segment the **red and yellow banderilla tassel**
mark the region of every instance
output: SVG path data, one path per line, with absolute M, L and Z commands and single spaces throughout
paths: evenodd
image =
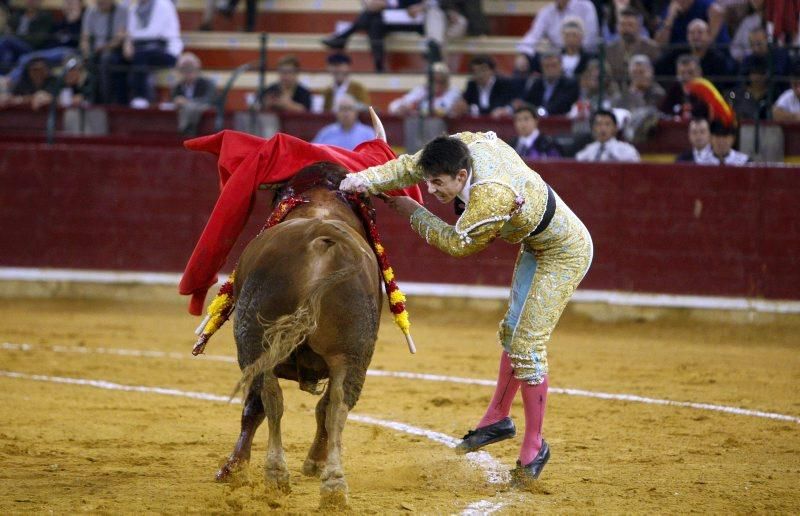
M 415 344 L 410 334 L 410 324 L 409 315 L 405 306 L 406 297 L 396 284 L 394 273 L 385 250 L 381 243 L 373 211 L 360 196 L 354 195 L 350 198 L 359 208 L 359 213 L 367 231 L 369 239 L 378 260 L 387 295 L 389 299 L 390 309 L 394 317 L 395 323 L 402 331 L 406 339 L 409 350 L 412 354 L 416 352 Z

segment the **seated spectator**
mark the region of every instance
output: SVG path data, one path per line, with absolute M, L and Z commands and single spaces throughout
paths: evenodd
M 642 161 L 638 152 L 631 144 L 615 139 L 618 129 L 616 117 L 611 111 L 601 109 L 595 112 L 592 117 L 592 133 L 595 140 L 576 154 L 575 159 L 579 161 L 613 161 L 636 162 Z
M 709 26 L 710 40 L 722 45 L 728 44 L 731 38 L 725 25 L 725 9 L 718 0 L 671 0 L 661 13 L 662 22 L 653 38 L 663 49 L 669 46 L 684 45 L 688 42 L 688 24 L 697 18 L 707 22 Z
M 83 9 L 82 0 L 63 0 L 61 19 L 53 25 L 46 48 L 33 51 L 20 57 L 15 68 L 10 72 L 9 77 L 12 83 L 18 82 L 22 75 L 28 61 L 35 58 L 45 59 L 51 67 L 59 65 L 77 52 L 80 34 Z
M 375 138 L 375 133 L 373 129 L 358 120 L 358 105 L 354 98 L 346 94 L 339 97 L 335 106 L 336 122 L 322 128 L 313 139 L 312 143 L 335 145 L 346 149 L 352 150 L 361 143 Z
M 642 0 L 615 0 L 611 1 L 595 0 L 594 1 L 600 22 L 600 40 L 608 44 L 618 41 L 620 37 L 619 30 L 619 25 L 624 11 L 634 12 L 637 18 L 638 30 L 638 34 L 643 38 L 649 38 L 650 34 L 646 24 L 645 15 L 649 14 Z
M 34 111 L 51 103 L 58 87 L 58 81 L 51 74 L 50 68 L 46 60 L 42 59 L 34 59 L 28 62 L 25 72 L 22 78 L 14 87 L 11 92 L 11 96 L 9 100 L 9 105 L 22 105 L 29 104 Z
M 561 51 L 562 70 L 566 77 L 577 79 L 582 74 L 593 55 L 585 51 L 583 47 L 584 35 L 583 23 L 580 18 L 572 16 L 565 19 L 562 24 L 562 37 L 564 45 Z M 540 55 L 538 53 L 531 61 L 530 69 L 537 73 L 541 73 Z
M 562 70 L 562 63 L 559 51 L 551 50 L 541 54 L 540 58 L 542 69 L 542 75 L 534 81 L 524 100 L 530 104 L 542 107 L 547 116 L 556 115 L 565 115 L 579 97 L 579 90 L 578 83 L 573 79 L 565 77 Z
M 666 94 L 664 89 L 654 80 L 654 73 L 653 66 L 648 56 L 640 54 L 630 57 L 628 67 L 629 86 L 611 100 L 613 107 L 625 109 L 632 111 L 636 109 L 650 107 L 657 108 L 662 102 Z
M 89 101 L 91 87 L 83 61 L 78 55 L 72 55 L 66 57 L 62 64 L 63 84 L 56 94 L 58 105 L 63 108 L 78 107 Z
M 736 136 L 737 128 L 735 124 L 725 125 L 716 120 L 711 123 L 710 134 L 711 153 L 698 155 L 696 163 L 704 165 L 730 165 L 739 166 L 748 163 L 750 160 L 749 156 L 733 149 Z
M 738 62 L 742 62 L 751 52 L 750 43 L 750 34 L 752 30 L 763 27 L 765 19 L 765 8 L 766 0 L 748 0 L 747 13 L 746 17 L 742 19 L 738 26 L 731 42 L 730 51 L 731 56 Z
M 633 55 L 646 55 L 652 63 L 658 58 L 661 52 L 657 44 L 650 38 L 642 35 L 642 29 L 639 12 L 631 9 L 624 9 L 620 13 L 617 30 L 620 37 L 606 48 L 606 60 L 609 65 L 613 79 L 622 87 L 626 81 L 629 68 L 629 63 Z
M 340 96 L 347 94 L 354 98 L 359 104 L 359 110 L 364 110 L 370 104 L 370 96 L 365 86 L 358 82 L 350 79 L 351 58 L 345 54 L 333 54 L 327 57 L 328 70 L 331 74 L 333 80 L 332 85 L 323 90 L 324 102 L 324 111 L 331 111 Z
M 600 87 L 600 63 L 598 59 L 591 59 L 586 68 L 579 78 L 579 96 L 567 114 L 568 117 L 574 119 L 588 119 L 592 113 L 600 109 L 610 109 L 611 105 L 611 99 L 618 95 L 618 90 L 615 82 L 613 82 L 607 68 L 603 80 L 603 88 Z M 588 125 L 585 132 L 588 132 Z
M 12 10 L 8 22 L 8 33 L 0 36 L 0 74 L 8 73 L 22 55 L 44 48 L 50 43 L 50 36 L 54 22 L 50 13 L 42 8 L 42 0 L 25 0 L 25 8 Z
M 743 68 L 748 59 L 759 57 L 766 59 L 771 69 L 769 69 L 771 77 L 784 77 L 788 75 L 791 61 L 789 55 L 788 49 L 775 45 L 770 48 L 767 32 L 763 27 L 758 27 L 750 31 L 749 38 L 750 54 L 744 58 L 742 64 Z M 788 84 L 782 79 L 778 79 L 773 82 L 773 86 L 778 92 L 788 88 Z
M 446 29 L 446 17 L 437 4 L 421 0 L 365 0 L 364 4 L 365 8 L 348 29 L 342 32 L 334 34 L 322 40 L 323 44 L 333 49 L 339 50 L 344 49 L 350 36 L 359 31 L 366 31 L 371 48 L 375 69 L 379 73 L 384 71 L 385 65 L 385 34 L 396 31 L 412 31 L 422 33 L 431 41 L 435 42 L 441 53 L 445 42 L 444 37 Z M 441 54 L 432 60 L 441 60 Z
M 92 64 L 95 70 L 95 103 L 108 104 L 108 103 L 127 104 L 127 72 L 123 68 L 122 46 L 127 28 L 128 10 L 125 5 L 118 4 L 113 0 L 97 0 L 95 5 L 91 6 L 85 11 L 82 22 L 80 49 L 85 59 Z
M 538 11 L 529 30 L 517 46 L 518 51 L 530 57 L 536 54 L 538 45 L 542 44 L 544 40 L 548 40 L 551 46 L 564 47 L 561 31 L 561 24 L 568 16 L 577 16 L 582 20 L 585 32 L 585 49 L 592 52 L 596 49 L 598 42 L 598 32 L 599 28 L 597 13 L 594 4 L 588 0 L 555 0 Z
M 705 117 L 707 113 L 707 106 L 690 95 L 687 91 L 688 83 L 693 79 L 702 77 L 702 71 L 698 61 L 693 55 L 685 54 L 678 58 L 676 65 L 676 81 L 671 85 L 659 107 L 662 113 L 669 115 L 677 119 L 689 120 L 694 117 Z
M 767 99 L 770 94 L 770 87 L 768 83 L 768 62 L 763 56 L 748 56 L 742 66 L 742 72 L 746 77 L 746 83 L 729 92 L 728 97 L 734 111 L 739 119 L 768 119 L 770 110 Z
M 171 101 L 178 109 L 178 127 L 181 134 L 189 136 L 196 135 L 203 112 L 211 108 L 216 98 L 216 88 L 213 81 L 201 75 L 202 62 L 194 53 L 187 52 L 180 55 L 176 64 L 176 70 L 180 79 L 171 91 Z
M 541 133 L 538 127 L 539 116 L 535 107 L 527 104 L 515 109 L 514 114 L 514 126 L 517 136 L 509 143 L 523 159 L 530 160 L 544 159 L 561 156 L 561 150 L 552 138 Z
M 433 92 L 434 98 L 432 115 L 441 117 L 450 114 L 453 107 L 462 95 L 458 88 L 450 86 L 450 73 L 446 63 L 438 62 L 433 65 Z M 389 112 L 395 115 L 404 116 L 429 113 L 428 85 L 424 84 L 416 87 L 403 96 L 392 101 L 389 105 Z
M 462 98 L 457 101 L 452 110 L 453 115 L 457 116 L 468 112 L 473 115 L 485 115 L 489 114 L 494 117 L 509 116 L 512 112 L 511 104 L 516 92 L 515 86 L 512 80 L 497 74 L 495 60 L 489 56 L 482 55 L 471 58 L 470 67 L 472 77 L 468 82 Z
M 705 77 L 715 84 L 720 90 L 730 83 L 732 69 L 728 57 L 723 51 L 713 48 L 708 25 L 704 20 L 696 19 L 690 22 L 688 26 L 688 35 L 689 53 L 697 59 Z M 674 74 L 677 58 L 686 51 L 681 48 L 676 48 L 664 54 L 655 66 L 657 75 L 667 76 Z
M 796 122 L 800 121 L 800 61 L 794 65 L 792 73 L 791 87 L 782 93 L 775 103 L 772 109 L 773 119 L 777 121 L 785 121 Z
M 301 84 L 298 79 L 300 68 L 300 63 L 297 57 L 290 55 L 281 58 L 277 64 L 278 81 L 267 87 L 262 95 L 261 102 L 262 108 L 269 111 L 284 112 L 305 112 L 311 110 L 311 92 Z
M 697 163 L 707 161 L 712 153 L 710 143 L 710 132 L 708 120 L 704 118 L 694 118 L 689 122 L 688 136 L 691 148 L 681 153 L 676 156 L 676 162 L 688 162 Z
M 148 108 L 152 97 L 149 81 L 152 68 L 173 67 L 183 48 L 183 43 L 180 37 L 180 26 L 175 4 L 170 0 L 138 0 L 130 8 L 128 20 L 127 35 L 123 45 L 123 55 L 131 64 L 129 78 L 132 99 L 131 106 L 135 108 Z

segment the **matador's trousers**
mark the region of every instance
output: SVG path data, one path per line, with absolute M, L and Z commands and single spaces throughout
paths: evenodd
M 557 196 L 557 205 L 553 218 L 545 230 L 537 235 L 527 237 L 522 243 L 515 267 L 508 310 L 500 325 L 499 339 L 510 358 L 516 378 L 534 385 L 542 383 L 548 370 L 546 345 L 561 315 L 573 293 L 588 270 L 593 256 L 593 247 L 590 234 L 581 221 Z

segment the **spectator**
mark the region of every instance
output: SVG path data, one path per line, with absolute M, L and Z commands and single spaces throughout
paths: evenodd
M 28 62 L 25 72 L 21 80 L 14 87 L 11 93 L 10 105 L 20 105 L 29 104 L 33 110 L 37 110 L 42 107 L 49 105 L 52 101 L 57 89 L 57 81 L 51 74 L 50 68 L 46 60 L 42 59 L 33 59 Z
M 724 22 L 725 9 L 717 0 L 672 0 L 662 13 L 662 23 L 656 32 L 653 39 L 663 48 L 670 46 L 686 44 L 688 40 L 687 32 L 689 23 L 697 18 L 709 23 L 710 40 L 723 45 L 730 43 L 730 37 Z
M 708 161 L 712 153 L 710 143 L 710 133 L 708 120 L 704 118 L 694 118 L 689 122 L 688 136 L 691 148 L 677 155 L 675 162 L 687 162 L 698 163 Z
M 578 16 L 583 22 L 585 33 L 585 46 L 588 51 L 592 52 L 597 48 L 599 27 L 597 13 L 594 5 L 588 0 L 556 0 L 544 7 L 537 13 L 529 30 L 517 46 L 518 51 L 531 57 L 535 55 L 538 46 L 545 40 L 549 40 L 550 44 L 561 48 L 564 44 L 561 32 L 561 23 L 569 16 Z
M 298 79 L 300 68 L 300 63 L 297 57 L 290 55 L 281 58 L 277 63 L 278 81 L 265 89 L 261 99 L 261 105 L 264 110 L 282 112 L 305 112 L 311 110 L 311 92 L 301 84 Z
M 350 80 L 351 58 L 344 54 L 333 54 L 327 57 L 328 71 L 331 73 L 333 81 L 332 85 L 323 90 L 324 102 L 324 111 L 331 111 L 341 95 L 347 94 L 354 98 L 359 104 L 359 110 L 365 109 L 370 102 L 370 97 L 366 88 L 360 82 Z
M 450 114 L 454 106 L 461 96 L 461 92 L 458 88 L 450 86 L 450 73 L 446 63 L 438 62 L 433 65 L 433 87 L 434 101 L 433 115 L 442 117 Z M 389 105 L 389 112 L 396 115 L 403 116 L 421 114 L 428 114 L 429 107 L 428 88 L 427 83 L 414 88 L 405 95 L 392 101 Z
M 796 122 L 800 121 L 800 61 L 794 65 L 792 72 L 791 87 L 782 93 L 775 103 L 772 109 L 773 119 L 777 121 L 787 121 Z
M 623 13 L 627 11 L 634 13 L 637 19 L 638 30 L 637 34 L 643 38 L 649 38 L 650 33 L 647 28 L 645 17 L 647 11 L 642 0 L 618 0 L 608 1 L 598 0 L 595 4 L 600 22 L 600 39 L 608 44 L 616 41 L 620 38 L 619 30 L 619 26 Z
M 90 94 L 90 85 L 85 67 L 82 59 L 76 55 L 67 55 L 62 65 L 64 77 L 64 82 L 57 94 L 57 101 L 59 106 L 63 108 L 78 107 L 88 101 Z
M 765 0 L 748 0 L 748 8 L 747 15 L 739 24 L 732 40 L 730 48 L 730 55 L 738 62 L 742 62 L 746 56 L 751 53 L 750 42 L 750 34 L 752 30 L 763 27 L 765 20 Z
M 631 111 L 642 108 L 652 107 L 657 109 L 662 102 L 666 94 L 664 90 L 654 79 L 654 70 L 648 55 L 638 54 L 630 57 L 628 68 L 629 86 L 612 99 L 612 105 L 617 108 L 622 108 Z
M 466 22 L 466 35 L 473 36 L 478 36 L 487 35 L 489 31 L 488 21 L 484 13 L 482 4 L 482 0 L 440 0 L 440 5 L 445 11 L 448 17 L 448 27 L 446 35 L 448 39 L 464 36 L 458 29 L 461 20 L 455 19 L 453 12 L 462 17 Z
M 95 88 L 95 103 L 109 103 L 128 104 L 127 96 L 126 73 L 123 69 L 122 44 L 124 40 L 128 21 L 128 10 L 126 6 L 117 4 L 114 0 L 97 0 L 95 5 L 90 7 L 85 11 L 82 22 L 80 49 L 85 59 L 92 64 L 96 71 Z
M 638 151 L 630 144 L 616 139 L 617 129 L 617 121 L 615 115 L 610 111 L 601 109 L 595 112 L 592 117 L 592 131 L 595 141 L 576 154 L 575 159 L 579 161 L 614 161 L 637 162 L 641 161 Z
M 638 54 L 646 55 L 652 63 L 658 58 L 661 52 L 655 41 L 641 34 L 642 30 L 639 12 L 630 9 L 624 9 L 620 13 L 617 29 L 620 38 L 606 48 L 606 60 L 609 65 L 613 79 L 622 87 L 625 83 L 631 57 Z
M 8 73 L 21 56 L 33 51 L 45 48 L 49 42 L 53 23 L 53 19 L 50 13 L 41 8 L 42 0 L 25 0 L 25 8 L 12 11 L 8 21 L 9 35 L 0 36 L 0 73 Z
M 698 61 L 705 77 L 712 81 L 720 90 L 730 82 L 731 69 L 727 55 L 722 51 L 711 47 L 712 41 L 707 23 L 699 18 L 690 22 L 688 26 L 688 40 L 690 52 Z M 683 54 L 684 49 L 678 48 L 665 53 L 656 65 L 657 74 L 665 76 L 675 74 L 675 64 L 678 57 Z
M 202 64 L 200 60 L 194 53 L 187 52 L 180 55 L 176 64 L 176 69 L 180 79 L 171 91 L 171 100 L 178 109 L 178 128 L 180 133 L 187 136 L 193 136 L 197 134 L 199 124 L 203 113 L 212 106 L 216 98 L 216 88 L 213 81 L 200 75 Z
M 469 111 L 471 115 L 488 114 L 494 117 L 508 116 L 512 113 L 511 106 L 516 90 L 512 80 L 501 76 L 496 73 L 496 65 L 494 59 L 485 55 L 473 57 L 470 64 L 472 78 L 468 82 L 462 98 L 454 106 L 452 112 L 454 116 L 460 115 Z
M 730 165 L 739 166 L 747 163 L 751 160 L 748 155 L 733 149 L 737 127 L 733 124 L 729 125 L 725 125 L 715 119 L 710 126 L 710 131 L 711 135 L 710 140 L 711 152 L 707 154 L 702 154 L 698 156 L 696 163 L 706 165 Z
M 557 158 L 561 156 L 561 152 L 558 146 L 552 138 L 541 133 L 538 127 L 539 116 L 535 107 L 527 104 L 525 104 L 515 109 L 514 114 L 514 126 L 517 136 L 509 143 L 523 159 L 530 160 L 553 158 Z
M 175 4 L 170 0 L 138 0 L 131 7 L 128 19 L 127 36 L 123 45 L 123 55 L 131 64 L 129 79 L 132 99 L 131 106 L 135 108 L 147 108 L 150 104 L 151 95 L 149 82 L 151 69 L 155 67 L 173 67 L 183 48 L 183 43 L 180 37 L 180 26 Z
M 561 51 L 562 70 L 566 77 L 577 79 L 582 74 L 593 55 L 585 51 L 583 47 L 584 37 L 583 23 L 580 18 L 572 16 L 566 18 L 562 23 L 562 37 L 564 45 Z M 537 73 L 541 73 L 540 55 L 538 54 L 531 59 L 530 69 Z
M 21 56 L 16 65 L 9 75 L 11 82 L 15 83 L 19 81 L 29 60 L 39 58 L 47 60 L 49 66 L 57 66 L 67 61 L 68 57 L 76 53 L 79 42 L 83 9 L 82 0 L 63 0 L 61 20 L 52 27 L 47 46 L 48 48 L 33 51 Z
M 570 118 L 587 120 L 590 114 L 600 109 L 609 109 L 611 105 L 610 99 L 618 95 L 618 90 L 615 83 L 611 80 L 607 67 L 603 79 L 603 89 L 600 88 L 600 63 L 598 59 L 591 59 L 586 68 L 579 78 L 579 97 L 571 107 L 567 115 Z M 589 133 L 589 127 L 586 125 L 586 132 Z
M 776 46 L 770 47 L 767 32 L 763 27 L 758 27 L 751 30 L 749 34 L 749 39 L 750 53 L 743 61 L 742 66 L 751 57 L 761 57 L 767 60 L 768 64 L 771 68 L 769 71 L 772 77 L 784 77 L 789 74 L 790 62 L 789 54 L 786 48 Z M 788 88 L 788 84 L 783 80 L 779 79 L 773 85 L 778 92 Z
M 734 111 L 739 119 L 767 119 L 769 115 L 769 106 L 766 98 L 770 96 L 770 87 L 768 83 L 768 61 L 762 56 L 748 56 L 743 64 L 742 72 L 747 78 L 745 83 L 729 93 L 729 100 Z
M 335 145 L 346 149 L 352 150 L 361 143 L 375 138 L 374 129 L 358 121 L 358 105 L 354 98 L 346 94 L 339 97 L 335 106 L 336 122 L 322 128 L 313 139 L 312 143 Z
M 578 83 L 573 79 L 565 77 L 563 73 L 561 57 L 557 51 L 551 50 L 541 54 L 542 76 L 534 81 L 525 99 L 528 103 L 542 107 L 547 115 L 565 115 L 579 97 L 579 90 Z
M 688 94 L 687 89 L 690 80 L 702 77 L 702 70 L 697 59 L 693 55 L 685 54 L 677 58 L 676 67 L 677 71 L 676 75 L 677 81 L 670 86 L 660 106 L 662 113 L 672 116 L 678 119 L 689 120 L 693 117 L 703 117 L 707 115 L 707 106 L 694 97 Z
M 350 36 L 358 31 L 366 31 L 368 36 L 373 58 L 375 69 L 379 73 L 384 71 L 385 51 L 385 45 L 384 38 L 387 33 L 395 31 L 413 31 L 423 33 L 430 40 L 435 42 L 440 50 L 445 45 L 444 37 L 446 29 L 446 18 L 443 11 L 436 4 L 421 0 L 364 0 L 365 8 L 348 29 L 342 32 L 334 34 L 322 40 L 323 44 L 333 49 L 344 49 Z M 432 60 L 439 60 L 441 54 Z M 398 9 L 389 9 L 389 7 L 398 7 Z

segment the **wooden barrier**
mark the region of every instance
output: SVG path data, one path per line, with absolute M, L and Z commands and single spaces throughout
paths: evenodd
M 749 167 L 745 168 L 627 164 L 598 164 L 563 161 L 531 163 L 588 226 L 595 243 L 595 259 L 583 288 L 637 292 L 800 299 L 800 225 L 795 204 L 800 194 L 800 174 L 792 168 Z M 66 144 L 47 145 L 5 141 L 0 144 L 0 216 L 0 266 L 153 271 L 181 271 L 217 199 L 217 176 L 213 157 L 169 146 Z M 410 230 L 406 224 L 378 202 L 379 225 L 400 281 L 508 285 L 518 247 L 498 242 L 480 254 L 462 259 L 451 258 L 428 246 Z M 258 193 L 254 213 L 232 256 L 236 257 L 267 217 L 267 193 Z M 427 207 L 450 222 L 455 220 L 451 207 L 428 197 Z

